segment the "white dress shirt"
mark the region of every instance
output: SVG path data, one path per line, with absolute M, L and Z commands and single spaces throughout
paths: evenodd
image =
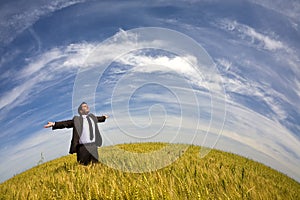
M 92 123 L 94 138 L 93 136 L 93 140 L 90 140 L 90 135 L 89 126 L 87 118 L 87 115 L 82 115 L 83 119 L 83 127 L 81 136 L 79 142 L 80 144 L 84 144 L 91 143 L 95 142 L 95 125 L 94 120 L 90 117 Z

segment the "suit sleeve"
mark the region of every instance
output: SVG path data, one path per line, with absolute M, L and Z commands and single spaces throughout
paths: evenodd
M 69 128 L 73 128 L 74 126 L 74 121 L 72 120 L 67 120 L 65 121 L 55 122 L 55 124 L 52 128 L 52 130 L 58 129 Z
M 105 122 L 106 118 L 105 116 L 97 116 L 98 123 L 101 122 Z

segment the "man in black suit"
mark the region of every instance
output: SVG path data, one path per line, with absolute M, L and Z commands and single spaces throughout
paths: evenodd
M 47 122 L 49 123 L 43 127 L 48 128 L 52 127 L 52 130 L 58 129 L 69 128 L 73 128 L 72 138 L 69 152 L 70 154 L 77 153 L 77 161 L 82 164 L 87 165 L 91 162 L 94 163 L 98 162 L 98 149 L 97 147 L 102 145 L 102 138 L 99 131 L 97 124 L 99 122 L 103 122 L 109 117 L 105 115 L 103 116 L 96 116 L 90 113 L 89 107 L 86 102 L 82 102 L 78 108 L 78 112 L 80 116 L 74 116 L 72 120 L 61 121 L 59 122 Z

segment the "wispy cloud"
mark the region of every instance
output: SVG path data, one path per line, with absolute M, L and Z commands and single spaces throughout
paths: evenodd
M 79 3 L 84 2 L 84 0 L 73 0 L 69 1 L 65 0 L 43 1 L 35 2 L 34 4 L 31 2 L 23 0 L 19 0 L 17 1 L 10 1 L 3 4 L 0 8 L 0 44 L 7 44 L 14 40 L 17 35 L 21 33 L 37 21 L 42 17 L 48 14 L 53 12 L 67 7 Z
M 4 92 L 0 99 L 1 107 L 0 105 L 0 110 L 6 107 L 6 112 L 21 104 L 25 102 L 29 102 L 32 98 L 28 98 L 28 95 L 34 91 L 37 93 L 50 86 L 49 84 L 55 84 L 59 81 L 63 81 L 66 77 L 62 78 L 60 75 L 63 71 L 67 71 L 71 72 L 74 70 L 84 65 L 86 58 L 95 46 L 95 44 L 80 43 L 82 44 L 71 44 L 66 47 L 53 48 L 35 57 L 26 60 L 28 64 L 20 68 L 22 69 L 10 77 L 10 84 L 17 85 L 11 89 Z M 50 82 L 55 80 L 57 82 Z M 76 71 L 72 72 L 76 74 Z
M 234 34 L 238 35 L 241 39 L 249 44 L 258 48 L 260 48 L 271 51 L 280 50 L 288 50 L 288 47 L 281 41 L 275 39 L 277 38 L 273 38 L 269 35 L 264 34 L 259 32 L 253 28 L 244 24 L 239 23 L 236 21 L 229 20 L 225 19 L 219 21 L 219 26 L 223 29 Z
M 50 63 L 56 60 L 63 58 L 63 52 L 59 49 L 57 47 L 38 56 L 37 58 L 33 58 L 32 60 L 28 59 L 27 58 L 27 62 L 29 62 L 29 64 L 23 68 L 15 78 L 19 79 L 31 77 L 33 75 L 37 75 L 35 74 L 44 68 Z
M 217 59 L 218 64 L 222 66 L 227 69 L 226 72 L 226 76 L 224 76 L 224 85 L 227 92 L 229 96 L 233 96 L 235 94 L 243 95 L 247 98 L 251 98 L 258 103 L 264 102 L 265 104 L 273 113 L 268 112 L 264 111 L 264 115 L 270 117 L 274 120 L 284 120 L 288 115 L 283 104 L 281 103 L 285 102 L 289 103 L 290 101 L 285 95 L 279 92 L 274 89 L 266 82 L 258 82 L 249 78 L 244 78 L 240 76 L 238 72 L 235 72 L 235 68 L 239 68 L 226 59 L 222 58 L 223 59 Z M 251 108 L 254 110 L 256 108 Z
M 249 0 L 252 2 L 267 8 L 275 11 L 285 16 L 287 16 L 298 22 L 299 22 L 300 16 L 300 5 L 299 1 L 289 0 L 285 1 L 279 0 L 263 0 L 265 1 L 259 0 Z
M 281 37 L 277 37 L 275 32 L 254 29 L 248 25 L 240 23 L 235 20 L 221 19 L 212 25 L 232 35 L 223 41 L 227 47 L 227 52 L 222 55 L 227 55 L 227 58 L 215 58 L 224 76 L 226 90 L 233 93 L 231 96 L 238 94 L 251 99 L 252 103 L 256 103 L 255 107 L 252 105 L 252 109 L 258 111 L 261 106 L 267 108 L 267 110 L 259 112 L 275 121 L 280 121 L 283 125 L 288 118 L 295 121 L 298 117 L 289 113 L 290 105 L 295 110 L 300 111 L 300 106 L 295 104 L 300 98 L 297 89 L 295 86 L 300 75 L 299 67 L 296 67 L 299 61 L 298 50 Z M 236 49 L 244 49 L 244 53 L 237 53 Z

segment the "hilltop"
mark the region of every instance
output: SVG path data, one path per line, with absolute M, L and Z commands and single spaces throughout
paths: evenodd
M 186 152 L 182 153 L 181 157 L 169 165 L 161 169 L 143 173 L 131 173 L 109 167 L 102 162 L 95 165 L 84 166 L 77 164 L 75 155 L 70 155 L 48 162 L 44 163 L 11 178 L 0 185 L 0 199 L 117 199 L 300 199 L 300 184 L 287 176 L 272 169 L 264 165 L 240 156 L 216 150 L 212 150 L 208 155 L 203 158 L 199 157 L 200 146 L 188 146 Z M 126 144 L 99 148 L 99 152 L 103 158 L 113 161 L 118 160 L 114 154 L 116 148 L 132 152 L 144 153 L 159 150 L 167 145 L 162 143 L 141 143 L 137 144 Z M 124 161 L 123 165 L 131 166 L 129 159 Z M 167 144 L 176 148 L 180 144 Z

